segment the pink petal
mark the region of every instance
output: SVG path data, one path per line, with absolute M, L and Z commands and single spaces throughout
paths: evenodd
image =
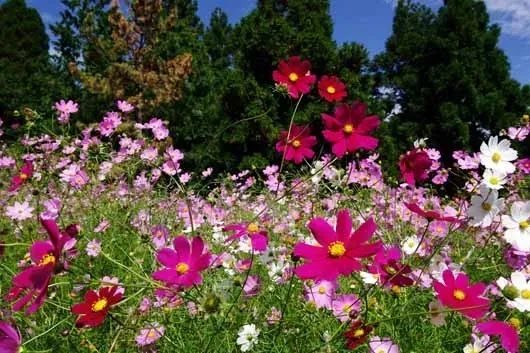
M 337 235 L 329 223 L 327 223 L 324 219 L 320 218 L 314 218 L 309 222 L 308 227 L 315 238 L 321 245 L 326 246 L 335 241 L 337 241 Z

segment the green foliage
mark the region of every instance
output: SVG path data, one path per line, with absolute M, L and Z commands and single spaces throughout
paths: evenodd
M 12 119 L 14 110 L 20 110 L 25 107 L 37 108 L 43 111 L 49 111 L 53 100 L 55 85 L 52 68 L 48 60 L 48 37 L 45 32 L 45 27 L 37 11 L 27 7 L 24 0 L 9 0 L 0 5 L 0 43 L 0 88 L 0 115 Z
M 522 89 L 518 83 L 510 78 L 509 63 L 504 53 L 498 46 L 500 28 L 496 25 L 491 25 L 485 4 L 481 1 L 467 0 L 446 0 L 436 15 L 426 6 L 403 0 L 397 5 L 392 34 L 386 44 L 386 52 L 376 57 L 375 64 L 381 84 L 394 90 L 394 102 L 401 105 L 402 112 L 391 119 L 389 128 L 399 150 L 410 149 L 410 140 L 421 137 L 429 137 L 432 144 L 440 149 L 445 161 L 449 161 L 452 150 L 476 148 L 484 136 L 484 131 L 496 131 L 514 121 L 524 113 L 529 102 L 526 88 Z

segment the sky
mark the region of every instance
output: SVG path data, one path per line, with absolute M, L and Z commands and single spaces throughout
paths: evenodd
M 331 0 L 331 13 L 334 23 L 334 39 L 340 43 L 352 41 L 364 44 L 372 56 L 377 54 L 384 50 L 385 42 L 391 33 L 392 28 L 393 10 L 396 0 Z M 499 24 L 502 29 L 502 36 L 499 44 L 510 60 L 513 78 L 524 84 L 530 84 L 530 0 L 485 0 L 493 22 Z M 241 18 L 255 7 L 256 0 L 198 0 L 200 17 L 207 25 L 211 13 L 217 6 L 225 10 L 231 23 L 237 23 Z M 27 0 L 28 5 L 37 9 L 41 15 L 46 25 L 52 24 L 59 19 L 62 6 L 59 0 Z M 435 9 L 441 4 L 443 0 L 417 0 Z

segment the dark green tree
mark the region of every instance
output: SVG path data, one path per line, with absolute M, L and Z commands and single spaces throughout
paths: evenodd
M 407 0 L 400 0 L 396 9 L 392 34 L 386 44 L 386 51 L 375 59 L 380 84 L 392 91 L 393 101 L 401 106 L 401 112 L 390 118 L 388 129 L 398 150 L 410 149 L 412 140 L 421 137 L 430 137 L 430 143 L 440 149 L 446 162 L 450 162 L 452 150 L 476 148 L 484 137 L 484 130 L 496 133 L 499 129 L 516 120 L 525 110 L 528 103 L 518 83 L 510 78 L 510 67 L 506 56 L 498 46 L 500 28 L 496 25 L 491 25 L 486 6 L 483 1 L 467 0 L 445 0 L 437 14 L 427 7 Z
M 48 39 L 42 19 L 36 10 L 27 7 L 24 0 L 8 0 L 0 6 L 0 44 L 0 88 L 0 116 L 11 116 L 14 110 L 29 107 L 37 110 L 50 109 L 52 102 L 53 73 L 49 60 L 48 47 Z

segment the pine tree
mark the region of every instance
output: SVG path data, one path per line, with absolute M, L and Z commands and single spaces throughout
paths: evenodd
M 49 61 L 48 47 L 48 39 L 42 19 L 36 10 L 27 7 L 24 0 L 9 0 L 0 5 L 0 43 L 0 88 L 0 116 L 10 116 L 14 110 L 29 107 L 33 109 L 42 110 L 51 107 L 52 100 L 51 95 L 51 83 L 53 75 Z
M 509 63 L 504 53 L 498 46 L 500 28 L 496 25 L 490 25 L 486 6 L 482 1 L 468 0 L 446 0 L 437 15 L 424 6 L 401 0 L 396 9 L 392 34 L 386 44 L 386 52 L 375 59 L 384 86 L 391 88 L 402 111 L 390 120 L 390 128 L 401 151 L 411 147 L 412 139 L 429 136 L 429 142 L 441 150 L 445 162 L 451 162 L 451 152 L 457 149 L 476 149 L 484 137 L 484 131 L 496 132 L 507 123 L 516 119 L 525 111 L 526 103 L 519 84 L 510 78 Z

